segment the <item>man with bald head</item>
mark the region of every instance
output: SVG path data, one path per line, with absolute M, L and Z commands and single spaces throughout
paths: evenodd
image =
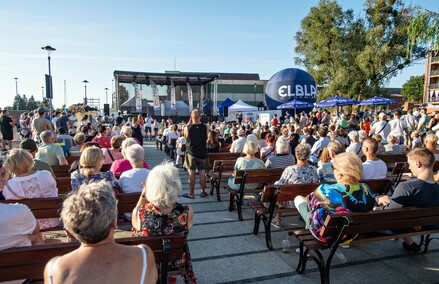
M 206 183 L 205 170 L 209 168 L 209 164 L 206 145 L 208 129 L 206 125 L 201 122 L 201 115 L 199 110 L 193 110 L 187 126 L 184 130 L 184 135 L 187 139 L 187 147 L 185 163 L 185 168 L 187 168 L 189 175 L 189 179 L 190 193 L 182 195 L 187 198 L 194 199 L 194 190 L 196 178 L 195 176 L 195 172 L 198 168 L 199 179 L 201 190 L 200 197 L 206 197 L 205 187 Z

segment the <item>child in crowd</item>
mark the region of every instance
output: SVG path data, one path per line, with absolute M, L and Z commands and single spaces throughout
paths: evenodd
M 422 139 L 421 139 L 419 131 L 416 130 L 412 132 L 411 137 L 413 139 L 412 144 L 412 149 L 420 147 L 422 147 Z

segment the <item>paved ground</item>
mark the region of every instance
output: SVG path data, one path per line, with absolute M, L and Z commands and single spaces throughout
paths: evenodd
M 216 201 L 216 197 L 210 195 L 206 198 L 199 198 L 199 186 L 196 186 L 197 197 L 193 200 L 183 198 L 182 194 L 188 192 L 187 172 L 179 168 L 180 177 L 183 185 L 180 202 L 190 204 L 194 210 L 194 225 L 189 236 L 189 243 L 194 265 L 195 273 L 200 283 L 271 283 L 275 284 L 286 283 L 320 283 L 320 276 L 315 264 L 309 263 L 305 274 L 299 275 L 294 271 L 299 257 L 295 252 L 297 244 L 294 238 L 290 238 L 291 248 L 288 254 L 282 253 L 282 240 L 288 238 L 287 231 L 293 228 L 303 226 L 296 216 L 291 215 L 283 218 L 283 222 L 286 226 L 281 229 L 272 228 L 272 234 L 275 251 L 270 251 L 266 248 L 263 227 L 257 236 L 252 234 L 254 216 L 249 208 L 244 207 L 244 221 L 240 222 L 235 211 L 230 213 L 227 209 L 228 197 L 224 190 L 221 202 Z M 385 241 L 351 246 L 351 248 L 341 250 L 348 261 L 342 262 L 339 257 L 334 258 L 331 273 L 331 283 L 439 283 L 439 241 L 434 239 L 427 254 L 422 256 L 418 255 L 414 256 L 408 254 L 403 250 L 401 241 Z M 146 143 L 146 160 L 151 167 L 161 163 L 167 157 L 164 153 L 156 149 L 152 143 Z
M 227 211 L 228 195 L 224 192 L 221 196 L 223 201 L 219 203 L 213 195 L 203 198 L 199 197 L 200 188 L 196 185 L 196 198 L 192 200 L 181 196 L 188 191 L 187 172 L 179 168 L 179 173 L 183 186 L 183 190 L 180 194 L 180 202 L 191 205 L 194 210 L 194 225 L 189 235 L 189 244 L 193 261 L 195 273 L 200 284 L 227 283 L 262 283 L 266 284 L 297 283 L 320 283 L 320 277 L 317 267 L 313 262 L 309 262 L 306 273 L 301 275 L 297 274 L 295 270 L 299 256 L 294 252 L 298 245 L 294 238 L 290 238 L 291 248 L 288 254 L 283 253 L 281 248 L 283 240 L 288 238 L 286 231 L 302 226 L 296 214 L 283 217 L 284 228 L 280 229 L 272 228 L 274 251 L 269 251 L 266 247 L 263 227 L 258 236 L 252 235 L 254 216 L 249 208 L 245 206 L 243 211 L 244 221 L 240 222 L 237 217 L 236 211 L 232 212 Z M 338 250 L 346 257 L 347 261 L 343 262 L 338 256 L 334 257 L 331 273 L 331 283 L 411 283 L 439 283 L 439 241 L 435 240 L 431 243 L 429 251 L 426 255 L 410 255 L 404 252 L 401 241 L 385 241 L 351 246 L 351 248 Z M 148 142 L 145 146 L 146 152 L 146 160 L 151 168 L 168 159 L 164 152 L 158 151 L 152 143 Z M 116 236 L 132 236 L 128 225 L 120 228 Z M 49 238 L 60 238 L 63 234 L 53 233 Z

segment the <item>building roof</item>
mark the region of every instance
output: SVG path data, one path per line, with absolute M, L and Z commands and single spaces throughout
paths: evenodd
M 164 72 L 166 73 L 139 72 L 115 70 L 113 74 L 115 78 L 117 78 L 119 83 L 134 83 L 150 85 L 150 80 L 152 80 L 159 85 L 170 85 L 172 80 L 175 85 L 186 85 L 187 82 L 191 85 L 204 85 L 217 79 L 226 80 L 259 80 L 259 74 L 233 73 L 211 73 L 191 72 L 169 71 Z

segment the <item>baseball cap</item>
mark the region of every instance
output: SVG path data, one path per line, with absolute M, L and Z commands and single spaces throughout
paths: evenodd
M 385 118 L 387 115 L 383 112 L 382 111 L 379 115 L 380 118 Z
M 25 138 L 27 139 L 22 140 L 19 146 L 21 148 L 29 151 L 32 152 L 38 149 L 37 145 L 35 141 L 29 138 Z
M 37 110 L 38 114 L 39 113 L 47 112 L 47 110 L 43 107 L 39 107 Z

